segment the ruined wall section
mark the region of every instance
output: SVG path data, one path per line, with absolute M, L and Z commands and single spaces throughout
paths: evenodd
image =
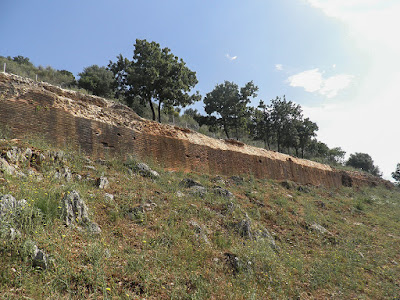
M 97 97 L 66 90 L 44 83 L 39 83 L 13 75 L 0 73 L 0 124 L 8 126 L 15 137 L 40 136 L 59 146 L 72 145 L 79 147 L 89 155 L 101 157 L 116 153 L 122 155 L 133 154 L 141 158 L 151 159 L 169 169 L 228 175 L 251 174 L 260 178 L 269 178 L 279 180 L 291 180 L 301 184 L 323 185 L 329 187 L 378 184 L 379 179 L 366 177 L 359 174 L 334 170 L 329 166 L 242 144 L 213 139 L 186 129 L 160 124 L 141 118 L 130 109 L 123 105 Z

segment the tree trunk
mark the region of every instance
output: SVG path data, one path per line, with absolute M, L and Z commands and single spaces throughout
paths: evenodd
M 159 101 L 158 108 L 158 122 L 161 123 L 161 103 L 163 102 Z
M 157 120 L 156 119 L 155 111 L 154 108 L 153 103 L 150 98 L 149 102 L 150 108 L 151 108 L 153 121 Z
M 230 139 L 228 131 L 226 125 L 225 120 L 223 120 L 223 123 L 224 131 L 227 137 L 227 139 Z

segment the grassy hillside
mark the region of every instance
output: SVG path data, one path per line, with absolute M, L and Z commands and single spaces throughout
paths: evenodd
M 137 160 L 111 157 L 105 160 L 93 160 L 66 148 L 63 153 L 44 144 L 16 142 L 1 140 L 0 145 L 0 156 L 14 168 L 14 176 L 0 170 L 0 195 L 10 194 L 18 200 L 25 199 L 26 203 L 11 213 L 0 215 L 0 295 L 6 299 L 26 298 L 39 299 L 81 298 L 128 299 L 297 299 L 394 299 L 400 294 L 400 192 L 395 189 L 374 188 L 329 190 L 322 187 L 298 186 L 294 183 L 255 179 L 248 176 L 231 178 L 193 173 L 168 172 L 156 165 L 149 164 L 159 173 L 159 177 L 141 171 Z M 93 234 L 84 229 L 65 227 L 61 199 L 76 190 L 89 208 L 89 217 L 101 227 L 101 234 Z M 48 268 L 33 267 L 29 252 L 29 243 L 35 243 L 47 256 Z M 110 185 L 99 189 L 96 179 L 106 176 Z M 12 237 L 7 233 L 11 227 L 21 233 Z M 11 155 L 21 152 L 17 163 Z M 34 150 L 32 155 L 27 154 L 26 147 Z

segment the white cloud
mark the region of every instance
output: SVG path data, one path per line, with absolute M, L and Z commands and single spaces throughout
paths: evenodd
M 344 74 L 340 74 L 342 75 L 338 75 L 330 77 L 323 81 L 323 85 L 319 91 L 320 94 L 325 95 L 329 98 L 331 98 L 335 97 L 340 90 L 344 89 L 349 86 L 354 77 L 355 76 Z
M 281 64 L 276 64 L 275 67 L 276 70 L 281 71 L 283 70 L 283 65 Z
M 339 91 L 349 86 L 354 76 L 345 74 L 336 75 L 325 79 L 323 78 L 323 74 L 317 67 L 316 69 L 308 70 L 291 76 L 287 79 L 291 87 L 302 87 L 308 92 L 317 92 L 330 98 L 335 97 Z
M 340 146 L 349 153 L 360 152 L 370 153 L 376 164 L 382 169 L 385 179 L 390 179 L 390 174 L 400 161 L 399 151 L 400 147 L 400 140 L 398 136 L 398 111 L 400 111 L 400 61 L 397 56 L 400 51 L 400 37 L 397 32 L 400 27 L 400 1 L 396 0 L 307 0 L 310 5 L 323 11 L 327 16 L 336 18 L 346 25 L 348 30 L 359 49 L 368 54 L 370 69 L 364 74 L 365 79 L 357 84 L 354 97 L 344 102 L 326 104 L 316 107 L 305 107 L 304 112 L 320 125 L 319 138 L 331 146 Z M 323 91 L 328 97 L 330 93 L 329 86 L 335 86 L 339 80 L 341 85 L 345 85 L 351 78 L 344 77 L 329 81 Z
M 230 54 L 227 54 L 225 55 L 228 60 L 232 61 L 237 59 L 239 57 L 235 56 L 231 56 Z

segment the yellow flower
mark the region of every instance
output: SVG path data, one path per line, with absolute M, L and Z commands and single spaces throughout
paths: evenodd
M 112 291 L 110 290 L 112 289 L 107 287 L 106 290 L 108 291 Z

